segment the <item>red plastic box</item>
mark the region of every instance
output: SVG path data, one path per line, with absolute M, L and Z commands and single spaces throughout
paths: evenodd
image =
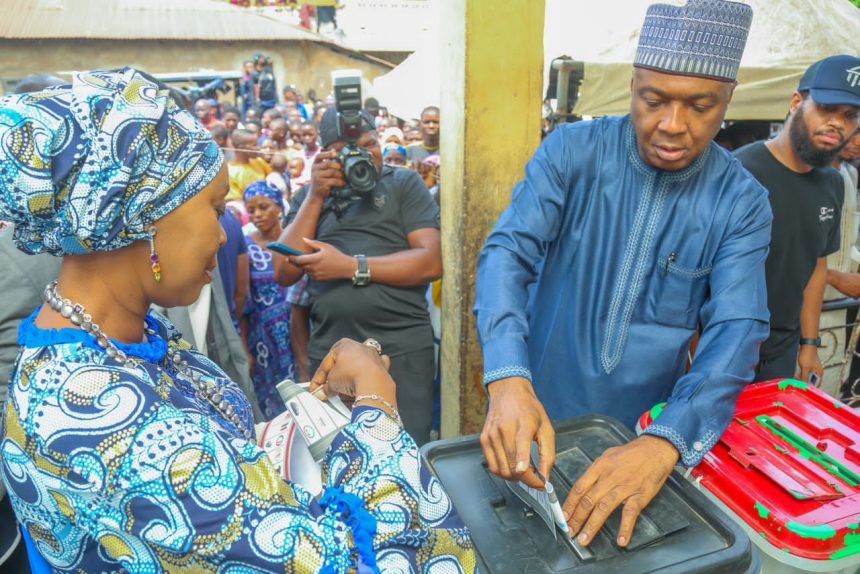
M 750 385 L 739 397 L 735 417 L 717 445 L 692 472 L 692 478 L 721 506 L 740 520 L 764 554 L 781 563 L 782 568 L 768 569 L 766 561 L 762 571 L 833 572 L 860 572 L 860 414 L 819 390 L 797 381 L 787 379 Z M 642 416 L 640 427 L 646 427 L 662 410 L 659 406 Z

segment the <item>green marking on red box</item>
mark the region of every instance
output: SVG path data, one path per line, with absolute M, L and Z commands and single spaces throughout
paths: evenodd
M 802 524 L 794 521 L 789 521 L 786 525 L 787 529 L 795 533 L 802 538 L 810 538 L 820 540 L 828 540 L 836 536 L 836 530 L 827 524 L 811 525 Z
M 781 391 L 791 388 L 795 388 L 803 390 L 808 390 L 808 384 L 804 382 L 796 380 L 790 379 L 785 379 L 778 382 L 778 389 Z
M 831 555 L 831 560 L 836 560 L 853 555 L 860 554 L 860 534 L 847 534 L 845 537 L 844 548 Z
M 823 392 L 800 381 L 787 379 L 750 385 L 740 395 L 732 421 L 724 434 L 702 463 L 692 470 L 692 479 L 725 507 L 739 521 L 747 526 L 750 535 L 768 558 L 795 567 L 817 563 L 808 571 L 823 571 L 821 560 L 840 561 L 829 568 L 860 570 L 860 415 Z

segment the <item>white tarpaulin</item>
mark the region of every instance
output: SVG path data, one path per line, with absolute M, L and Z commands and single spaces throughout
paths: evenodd
M 754 17 L 739 76 L 739 83 L 726 119 L 743 119 L 782 120 L 787 112 L 789 100 L 803 72 L 811 63 L 830 55 L 860 52 L 860 11 L 847 0 L 746 0 L 754 9 Z M 641 24 L 647 8 L 654 0 L 547 0 L 544 39 L 546 65 L 544 79 L 548 77 L 549 64 L 553 58 L 566 55 L 585 62 L 585 76 L 576 113 L 587 115 L 623 115 L 629 111 L 629 89 L 633 61 Z M 429 46 L 418 50 L 393 70 L 375 80 L 371 93 L 396 116 L 406 119 L 417 117 L 423 107 L 438 104 L 440 97 L 440 49 L 436 46 Z M 685 3 L 678 0 L 662 1 L 679 5 Z
M 440 101 L 440 77 L 439 50 L 425 47 L 416 51 L 390 72 L 376 78 L 369 93 L 378 99 L 381 105 L 386 107 L 393 116 L 406 120 L 419 118 L 421 110 L 428 106 L 438 106 Z
M 754 16 L 738 79 L 739 83 L 726 119 L 783 119 L 788 110 L 790 96 L 794 91 L 804 70 L 815 61 L 830 55 L 860 53 L 860 11 L 847 0 L 745 0 L 753 7 Z M 546 70 L 554 57 L 566 55 L 585 62 L 585 75 L 575 113 L 586 115 L 622 115 L 629 111 L 631 69 L 641 26 L 647 8 L 654 0 L 607 0 L 600 2 L 581 0 L 546 0 L 545 47 Z M 673 4 L 680 5 L 685 2 L 669 0 Z

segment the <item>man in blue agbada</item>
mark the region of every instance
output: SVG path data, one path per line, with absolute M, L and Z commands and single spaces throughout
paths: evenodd
M 548 477 L 556 456 L 551 421 L 589 413 L 605 413 L 632 427 L 640 414 L 656 403 L 667 400 L 664 412 L 640 437 L 599 457 L 577 482 L 564 506 L 567 521 L 580 542 L 588 545 L 614 508 L 624 505 L 617 544 L 626 546 L 640 511 L 652 500 L 676 464 L 697 465 L 729 424 L 739 392 L 752 380 L 759 346 L 769 333 L 764 266 L 770 240 L 772 216 L 765 191 L 732 156 L 711 141 L 718 131 L 731 98 L 753 13 L 748 5 L 721 0 L 690 0 L 686 6 L 652 5 L 647 11 L 634 64 L 630 115 L 562 126 L 548 136 L 527 167 L 525 179 L 514 189 L 512 201 L 485 245 L 478 264 L 476 312 L 490 405 L 481 440 L 490 469 L 504 478 L 521 480 L 540 488 L 543 484 L 528 464 L 531 441 L 538 440 L 542 475 Z M 687 371 L 688 350 L 698 326 L 702 331 L 695 358 Z

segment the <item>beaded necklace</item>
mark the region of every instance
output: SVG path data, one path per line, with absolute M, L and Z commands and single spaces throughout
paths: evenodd
M 43 297 L 44 301 L 55 311 L 88 334 L 94 337 L 99 348 L 103 349 L 107 355 L 123 365 L 127 363 L 135 365 L 143 361 L 130 358 L 114 344 L 93 320 L 91 315 L 85 312 L 85 307 L 62 297 L 57 291 L 57 280 L 46 285 Z M 197 397 L 211 405 L 222 417 L 235 425 L 249 441 L 253 438 L 251 431 L 242 424 L 241 418 L 234 408 L 221 393 L 217 384 L 212 380 L 204 381 L 200 374 L 192 370 L 186 360 L 182 359 L 181 352 L 178 348 L 169 348 L 163 363 L 169 359 L 174 369 L 192 383 Z M 154 330 L 145 325 L 145 331 L 148 336 L 158 336 Z M 164 369 L 167 364 L 155 363 L 158 367 Z

